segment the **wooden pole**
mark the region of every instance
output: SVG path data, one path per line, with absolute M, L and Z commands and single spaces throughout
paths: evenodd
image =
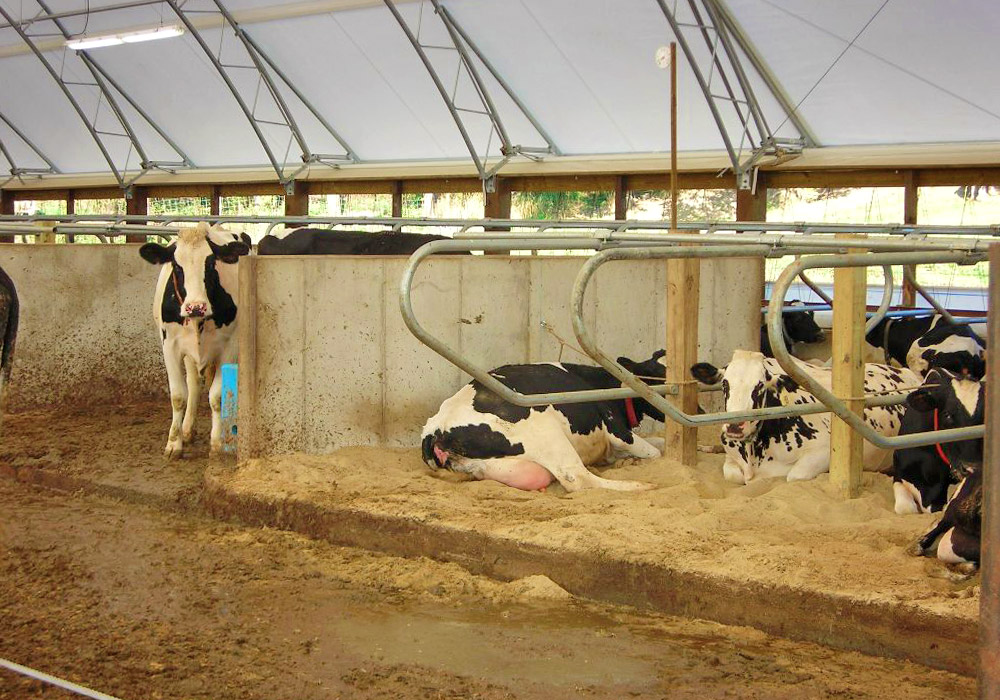
M 997 393 L 1000 389 L 1000 353 L 991 349 L 987 354 L 987 379 L 985 425 L 985 453 L 984 458 L 981 542 L 980 645 L 979 700 L 993 700 L 1000 696 L 1000 468 L 996 468 L 1000 455 L 1000 414 L 998 410 Z M 990 245 L 989 263 L 990 268 L 988 335 L 988 343 L 1000 343 L 1000 244 Z M 990 345 L 994 349 L 1000 346 Z
M 918 216 L 918 199 L 919 193 L 918 176 L 916 171 L 911 170 L 904 172 L 904 205 L 903 224 L 916 224 Z M 912 285 L 904 278 L 901 301 L 902 306 L 911 308 L 915 306 L 916 292 Z M 916 279 L 916 266 L 908 266 L 913 275 Z
M 511 219 L 511 204 L 512 192 L 509 180 L 497 176 L 494 191 L 484 193 L 484 217 L 494 219 Z M 501 226 L 492 226 L 484 229 L 489 232 L 509 232 L 509 227 Z M 503 255 L 507 253 L 497 252 L 487 252 L 486 255 Z
M 126 214 L 131 215 L 146 215 L 148 212 L 148 204 L 149 192 L 147 188 L 143 186 L 133 186 L 132 189 L 131 197 L 126 198 Z M 125 239 L 126 243 L 145 243 L 147 238 L 145 234 L 126 234 Z
M 862 416 L 864 402 L 864 361 L 863 348 L 866 302 L 866 268 L 839 268 L 834 271 L 832 365 L 832 392 L 846 403 L 852 412 Z M 863 450 L 863 438 L 839 418 L 832 416 L 830 480 L 845 498 L 856 498 L 860 492 Z M 840 234 L 837 238 L 859 237 L 849 234 Z
M 628 211 L 628 176 L 620 175 L 615 177 L 614 204 L 614 218 L 617 220 L 626 220 Z
M 748 283 L 754 291 L 745 301 L 745 317 L 750 320 L 749 327 L 742 326 L 732 329 L 739 333 L 743 342 L 737 347 L 760 350 L 760 333 L 757 321 L 761 319 L 760 306 L 764 299 L 766 286 L 765 258 L 748 258 L 739 261 L 741 274 L 754 276 Z M 767 178 L 764 172 L 758 172 L 754 190 L 736 189 L 736 221 L 766 222 L 767 210 Z
M 696 414 L 698 409 L 698 387 L 689 374 L 690 367 L 697 362 L 698 344 L 698 320 L 700 265 L 698 259 L 678 259 L 667 261 L 666 320 L 666 382 L 679 384 L 678 394 L 671 400 L 685 413 Z M 671 157 L 670 189 L 672 233 L 677 233 L 677 118 L 676 44 L 671 42 L 669 57 L 670 83 L 670 135 Z M 697 429 L 682 426 L 670 420 L 665 420 L 665 453 L 681 461 L 683 465 L 694 466 L 697 462 Z
M 0 215 L 13 215 L 15 212 L 15 201 L 14 192 L 10 190 L 0 190 Z M 14 243 L 15 237 L 11 234 L 0 234 L 0 243 Z
M 218 184 L 212 187 L 210 199 L 210 216 L 220 216 L 221 206 L 221 188 Z
M 403 180 L 397 180 L 393 182 L 392 194 L 391 215 L 394 218 L 401 218 L 403 215 L 403 203 L 402 199 L 403 193 Z

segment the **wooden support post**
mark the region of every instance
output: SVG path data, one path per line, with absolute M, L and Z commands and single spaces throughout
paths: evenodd
M 866 302 L 866 268 L 838 268 L 834 271 L 832 365 L 832 392 L 847 403 L 852 412 L 862 416 L 864 403 L 864 362 L 863 348 Z M 863 450 L 863 438 L 838 417 L 833 416 L 831 430 L 830 467 L 830 480 L 845 498 L 856 498 L 860 492 Z M 838 238 L 857 237 L 850 234 L 841 234 Z
M 15 211 L 15 204 L 14 192 L 10 190 L 0 190 L 0 215 L 13 215 Z M 14 243 L 14 235 L 10 234 L 2 234 L 0 237 L 0 243 Z
M 918 216 L 918 198 L 919 194 L 918 175 L 916 171 L 911 170 L 904 172 L 904 203 L 903 224 L 916 224 Z M 904 277 L 901 300 L 901 306 L 914 308 L 916 299 L 916 290 Z M 914 277 L 916 279 L 916 266 L 908 266 Z
M 221 188 L 218 184 L 212 187 L 212 191 L 210 197 L 210 216 L 216 217 L 220 215 L 221 207 Z
M 620 175 L 615 178 L 614 203 L 614 218 L 617 220 L 626 220 L 628 212 L 628 178 L 624 175 Z
M 294 185 L 293 193 L 284 195 L 284 207 L 286 216 L 308 216 L 309 210 L 309 183 L 304 181 L 296 181 Z
M 393 182 L 392 195 L 391 216 L 394 218 L 402 218 L 403 214 L 403 180 L 397 180 Z
M 698 323 L 700 280 L 700 261 L 695 258 L 667 260 L 666 324 L 666 382 L 678 384 L 678 393 L 671 401 L 684 412 L 693 415 L 698 412 L 698 385 L 689 375 L 690 367 L 698 361 Z M 670 134 L 671 156 L 670 186 L 671 204 L 671 233 L 677 233 L 677 89 L 676 44 L 671 42 L 669 57 L 670 85 Z M 665 423 L 665 454 L 672 456 L 688 467 L 697 464 L 697 429 L 682 426 L 668 419 Z
M 987 353 L 987 377 L 985 424 L 985 445 L 983 481 L 981 543 L 980 640 L 979 700 L 993 700 L 1000 696 L 1000 465 L 1000 405 L 998 397 L 1000 390 L 1000 353 L 994 350 Z M 989 255 L 989 294 L 988 343 L 1000 343 L 1000 244 L 992 244 Z
M 757 322 L 761 317 L 760 308 L 764 299 L 766 286 L 765 275 L 765 258 L 749 258 L 740 260 L 738 268 L 741 274 L 753 276 L 746 283 L 755 291 L 745 299 L 745 313 L 740 315 L 752 320 L 748 328 L 733 329 L 739 334 L 741 343 L 738 347 L 756 350 L 760 350 L 760 334 Z M 736 221 L 760 222 L 767 221 L 767 175 L 758 171 L 754 190 L 736 189 Z
M 484 217 L 492 219 L 511 219 L 511 197 L 512 193 L 509 181 L 497 176 L 495 192 L 485 192 L 484 205 Z M 510 227 L 502 226 L 490 226 L 485 231 L 496 232 L 508 232 Z M 487 252 L 486 255 L 503 255 L 507 253 L 498 252 Z
M 138 216 L 148 214 L 148 203 L 149 193 L 147 188 L 143 186 L 132 186 L 131 197 L 126 198 L 126 214 Z M 126 234 L 125 239 L 126 243 L 145 243 L 147 238 L 144 234 Z
M 71 215 L 75 214 L 75 210 L 76 190 L 70 189 L 67 194 L 66 205 L 66 214 Z M 75 243 L 75 234 L 66 234 L 66 243 Z

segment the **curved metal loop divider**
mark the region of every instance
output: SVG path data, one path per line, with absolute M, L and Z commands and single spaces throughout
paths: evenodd
M 593 359 L 637 394 L 673 420 L 687 427 L 692 427 L 749 420 L 762 420 L 823 413 L 831 410 L 822 404 L 781 406 L 730 412 L 721 412 L 693 415 L 685 413 L 651 390 L 649 386 L 614 360 L 596 344 L 583 318 L 583 306 L 587 285 L 601 265 L 614 260 L 640 260 L 681 258 L 776 257 L 803 253 L 796 249 L 757 246 L 729 246 L 658 248 L 618 248 L 605 250 L 591 257 L 580 270 L 573 288 L 571 304 L 572 321 L 576 337 L 581 346 Z M 906 397 L 901 394 L 866 398 L 866 406 L 890 405 L 902 402 Z M 781 306 L 768 310 L 777 318 L 780 335 Z
M 781 327 L 781 309 L 790 284 L 804 269 L 866 267 L 878 265 L 911 265 L 933 263 L 972 263 L 985 259 L 985 252 L 963 252 L 935 253 L 920 252 L 916 253 L 872 253 L 841 256 L 829 255 L 817 255 L 791 264 L 782 272 L 772 289 L 767 322 L 768 335 L 775 358 L 784 371 L 826 407 L 865 439 L 877 447 L 885 449 L 895 449 L 922 446 L 938 443 L 981 438 L 985 434 L 983 425 L 890 437 L 880 435 L 859 416 L 850 410 L 845 403 L 798 366 L 785 345 Z

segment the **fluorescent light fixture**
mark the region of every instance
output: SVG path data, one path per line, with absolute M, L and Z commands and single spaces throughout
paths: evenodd
M 183 34 L 184 30 L 181 26 L 171 25 L 142 30 L 103 35 L 86 36 L 67 41 L 65 46 L 76 51 L 117 45 L 125 43 L 133 43 L 175 37 Z

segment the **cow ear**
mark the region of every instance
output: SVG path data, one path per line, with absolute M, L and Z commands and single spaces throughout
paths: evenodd
M 665 349 L 660 349 L 655 351 L 651 357 L 649 361 L 658 361 L 665 356 Z
M 242 231 L 239 235 L 241 241 L 248 246 L 248 248 L 252 246 L 252 240 L 248 234 Z
M 939 408 L 938 401 L 934 388 L 930 387 L 922 387 L 908 395 L 906 401 L 908 405 L 921 412 L 928 412 Z
M 691 367 L 690 372 L 695 379 L 706 384 L 716 384 L 721 378 L 719 370 L 714 365 L 705 362 L 695 364 Z
M 624 356 L 619 356 L 617 359 L 618 364 L 619 364 L 633 374 L 637 373 L 638 364 L 633 361 L 629 358 Z
M 242 241 L 233 241 L 217 248 L 216 255 L 222 262 L 230 264 L 237 263 L 240 256 L 247 255 L 250 251 L 250 247 Z
M 157 243 L 150 242 L 143 245 L 139 248 L 139 253 L 142 258 L 151 264 L 160 265 L 172 261 L 175 249 L 175 245 L 164 246 Z

